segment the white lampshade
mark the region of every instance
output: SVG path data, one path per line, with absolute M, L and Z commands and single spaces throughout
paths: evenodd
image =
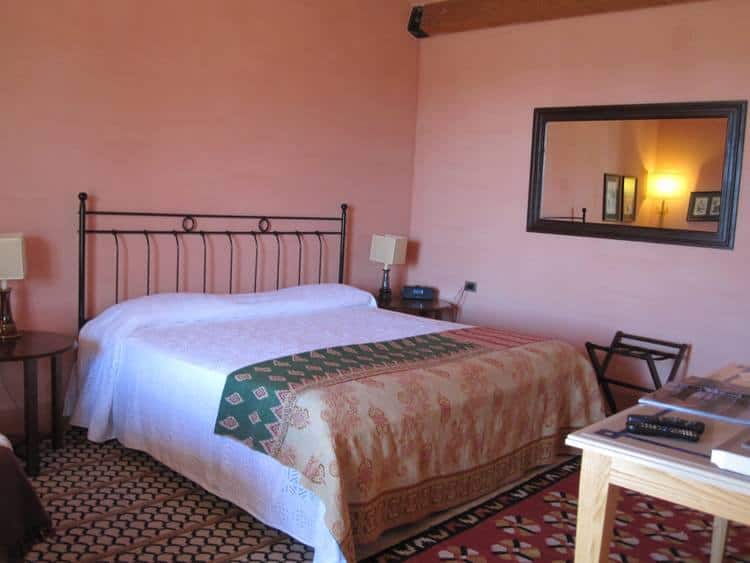
M 25 253 L 23 236 L 18 233 L 13 234 L 0 234 L 0 280 L 19 280 L 25 278 Z
M 386 234 L 387 235 L 373 235 L 372 240 L 370 256 L 370 261 L 380 262 L 387 266 L 397 264 L 405 264 L 406 252 L 408 240 L 406 237 Z

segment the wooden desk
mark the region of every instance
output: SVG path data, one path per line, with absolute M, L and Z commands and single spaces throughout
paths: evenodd
M 750 477 L 719 469 L 710 462 L 711 449 L 746 427 L 679 413 L 671 413 L 682 418 L 704 420 L 707 429 L 698 443 L 668 439 L 629 435 L 624 431 L 627 414 L 655 414 L 663 411 L 655 407 L 635 406 L 607 419 L 569 435 L 566 444 L 583 450 L 577 524 L 575 558 L 576 563 L 604 562 L 608 560 L 610 539 L 613 527 L 613 518 L 619 496 L 619 488 L 624 487 L 716 516 L 712 546 L 711 562 L 722 560 L 728 520 L 750 525 Z

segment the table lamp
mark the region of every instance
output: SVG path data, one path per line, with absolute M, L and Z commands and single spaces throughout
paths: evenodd
M 391 292 L 389 280 L 390 266 L 405 263 L 407 244 L 408 240 L 406 237 L 394 235 L 379 235 L 375 234 L 372 238 L 370 257 L 371 261 L 383 263 L 383 276 L 382 285 L 379 292 L 379 301 L 384 302 L 390 301 L 391 296 Z
M 25 275 L 25 257 L 24 240 L 21 234 L 0 234 L 0 341 L 12 340 L 20 337 L 13 319 L 11 307 L 11 288 L 7 285 L 7 280 L 22 280 Z

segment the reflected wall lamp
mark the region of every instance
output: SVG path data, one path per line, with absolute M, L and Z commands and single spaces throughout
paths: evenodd
M 665 216 L 668 212 L 668 208 L 665 202 L 669 199 L 678 199 L 683 195 L 684 180 L 681 174 L 670 172 L 648 174 L 648 195 L 653 198 L 661 200 L 661 206 L 658 212 L 659 218 L 659 227 L 663 226 Z

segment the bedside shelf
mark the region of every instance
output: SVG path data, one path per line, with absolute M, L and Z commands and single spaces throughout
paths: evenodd
M 378 299 L 378 307 L 382 309 L 394 311 L 441 320 L 448 320 L 455 321 L 457 309 L 456 304 L 442 300 L 411 300 L 395 297 L 386 302 L 382 302 Z

